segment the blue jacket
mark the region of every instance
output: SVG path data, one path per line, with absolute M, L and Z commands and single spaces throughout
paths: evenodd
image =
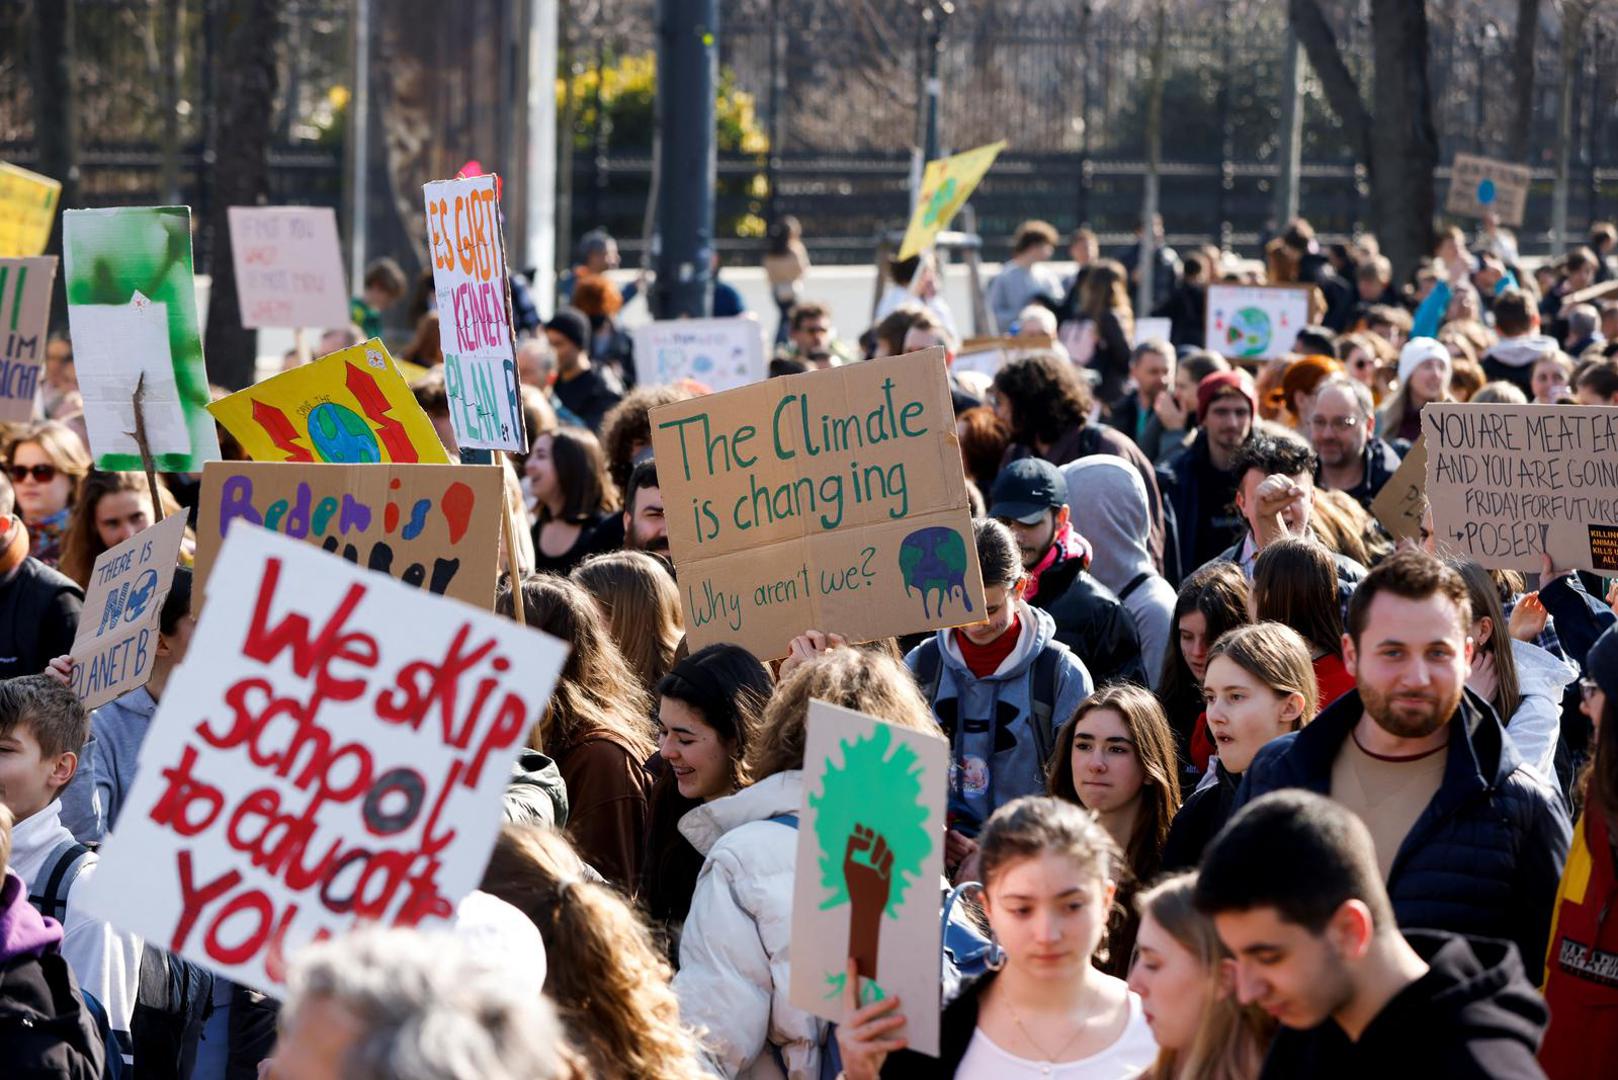
M 1392 865 L 1386 886 L 1400 927 L 1430 929 L 1515 942 L 1532 983 L 1539 984 L 1552 912 L 1571 837 L 1571 824 L 1558 796 L 1522 762 L 1492 709 L 1468 690 L 1452 720 L 1446 768 L 1439 791 L 1407 834 Z M 1303 788 L 1330 796 L 1332 763 L 1364 711 L 1357 690 L 1338 699 L 1302 730 L 1282 736 L 1261 749 L 1244 776 L 1232 813 L 1257 796 L 1284 788 Z
M 1018 797 L 1045 793 L 1047 756 L 1054 746 L 1056 729 L 1076 712 L 1079 703 L 1093 691 L 1092 680 L 1083 662 L 1055 638 L 1055 625 L 1051 615 L 1019 600 L 1020 642 L 996 673 L 979 679 L 967 668 L 952 638 L 954 631 L 946 628 L 911 651 L 905 659 L 913 673 L 920 671 L 917 660 L 925 650 L 938 650 L 937 687 L 929 703 L 951 743 L 952 753 L 948 818 L 950 826 L 973 836 L 996 808 Z M 1036 657 L 1047 649 L 1059 652 L 1048 696 L 1053 708 L 1050 717 L 1036 717 L 1034 681 Z

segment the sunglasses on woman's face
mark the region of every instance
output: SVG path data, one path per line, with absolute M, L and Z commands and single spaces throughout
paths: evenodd
M 38 464 L 31 466 L 12 464 L 8 469 L 9 474 L 13 481 L 21 482 L 31 477 L 33 481 L 43 484 L 49 483 L 56 478 L 58 471 L 54 465 L 46 464 Z

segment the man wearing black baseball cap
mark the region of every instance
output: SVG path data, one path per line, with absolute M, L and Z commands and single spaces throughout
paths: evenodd
M 1050 614 L 1056 625 L 1056 639 L 1069 647 L 1085 663 L 1098 687 L 1125 678 L 1149 686 L 1142 662 L 1142 648 L 1134 619 L 1115 594 L 1087 571 L 1091 553 L 1087 541 L 1071 526 L 1067 484 L 1057 467 L 1039 457 L 1014 460 L 1002 469 L 991 488 L 989 515 L 1008 527 L 1014 536 L 1029 578 L 1023 598 Z
M 554 390 L 558 401 L 591 431 L 599 431 L 604 416 L 624 395 L 623 387 L 613 372 L 593 366 L 588 354 L 592 334 L 589 319 L 575 307 L 562 307 L 545 325 L 545 332 L 556 357 L 556 379 Z

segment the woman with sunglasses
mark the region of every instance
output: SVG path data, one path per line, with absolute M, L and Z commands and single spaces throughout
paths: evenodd
M 73 507 L 75 490 L 79 482 L 90 470 L 91 460 L 83 442 L 65 425 L 53 420 L 26 426 L 11 442 L 6 451 L 7 470 L 16 494 L 17 511 L 31 537 L 30 556 L 54 568 L 59 562 L 62 541 Z

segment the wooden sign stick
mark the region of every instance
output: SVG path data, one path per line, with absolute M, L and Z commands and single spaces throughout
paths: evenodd
M 306 328 L 300 327 L 294 329 L 294 348 L 299 366 L 310 363 L 312 359 L 311 350 L 307 340 Z
M 517 530 L 518 526 L 513 508 L 502 484 L 502 498 L 507 566 L 511 581 L 511 591 L 513 608 L 512 617 L 519 624 L 526 624 L 522 588 L 522 578 L 516 552 Z
M 144 388 L 144 372 L 140 375 L 132 400 L 134 416 L 134 432 L 130 433 L 137 444 L 146 476 L 155 520 L 160 523 L 164 520 L 164 510 L 159 494 L 152 457 L 147 438 L 143 410 Z

